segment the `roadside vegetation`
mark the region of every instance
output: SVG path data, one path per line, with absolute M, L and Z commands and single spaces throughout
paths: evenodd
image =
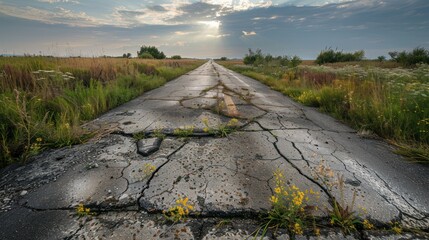
M 370 61 L 332 63 L 320 66 L 306 60 L 296 68 L 293 64 L 282 64 L 279 58 L 268 58 L 259 51 L 260 55 L 257 59 L 264 59 L 264 61 L 257 60 L 253 63 L 236 61 L 225 61 L 220 63 L 233 70 L 260 81 L 305 105 L 318 108 L 347 123 L 358 130 L 360 134 L 366 137 L 382 137 L 398 147 L 397 152 L 416 162 L 424 162 L 429 163 L 429 66 L 424 63 L 416 63 L 414 60 L 404 64 L 398 57 L 391 60 L 382 62 L 378 60 Z M 393 56 L 405 55 L 412 59 L 422 55 L 429 56 L 428 50 L 417 49 L 409 53 L 404 52 Z M 248 53 L 244 59 L 250 55 Z
M 359 61 L 363 60 L 364 56 L 364 52 L 363 50 L 357 51 L 353 53 L 345 53 L 342 51 L 334 50 L 330 48 L 324 50 L 320 53 L 315 61 L 318 64 L 330 63 L 343 62 L 348 62 Z
M 80 126 L 87 121 L 91 120 L 103 113 L 140 95 L 144 92 L 156 88 L 173 79 L 201 65 L 204 61 L 184 60 L 151 60 L 112 58 L 63 58 L 41 57 L 0 57 L 0 168 L 12 163 L 25 163 L 29 158 L 47 148 L 54 148 L 67 146 L 81 142 L 90 137 L 91 133 L 84 131 Z

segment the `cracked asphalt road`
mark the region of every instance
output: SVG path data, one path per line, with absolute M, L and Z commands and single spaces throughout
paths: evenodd
M 311 189 L 321 194 L 319 198 L 309 199 L 320 210 L 314 214 L 322 219 L 327 216 L 328 194 L 340 197 L 340 189 L 327 190 L 316 170 L 322 164 L 345 176 L 344 194 L 346 202 L 352 202 L 353 192 L 357 193 L 355 206 L 361 217 L 370 219 L 381 226 L 390 221 L 400 222 L 403 226 L 429 230 L 429 172 L 426 166 L 410 163 L 392 153 L 392 149 L 382 141 L 360 138 L 354 130 L 311 108 L 303 107 L 279 93 L 256 81 L 233 72 L 210 61 L 199 68 L 103 115 L 84 127 L 103 132 L 97 140 L 73 147 L 48 151 L 38 156 L 26 166 L 2 169 L 0 183 L 0 239 L 173 239 L 243 239 L 258 228 L 257 216 L 270 208 L 269 198 L 274 189 L 273 172 L 277 169 L 283 171 L 289 183 L 303 189 Z M 195 209 L 188 222 L 171 226 L 162 221 L 161 212 L 172 206 L 179 197 L 188 197 Z M 167 135 L 160 144 L 149 156 L 139 155 L 136 133 L 149 137 Z M 233 118 L 238 119 L 236 131 L 223 138 L 204 133 L 204 118 L 212 129 L 226 124 Z M 363 231 L 347 237 L 351 239 L 376 239 L 389 237 L 389 233 Z M 80 218 L 76 215 L 76 206 L 81 202 L 97 215 Z M 328 239 L 344 238 L 338 229 L 326 227 L 321 236 Z M 174 135 L 174 129 L 193 127 L 193 133 L 185 139 Z M 266 239 L 289 239 L 289 235 L 284 232 L 279 235 L 267 234 Z M 400 236 L 406 239 L 429 237 L 407 233 Z M 226 226 L 219 227 L 219 222 L 227 222 Z

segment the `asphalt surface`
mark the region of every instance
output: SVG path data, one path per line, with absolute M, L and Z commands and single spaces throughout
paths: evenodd
M 359 217 L 368 219 L 381 228 L 395 221 L 405 227 L 429 230 L 429 172 L 427 166 L 411 163 L 392 153 L 392 148 L 382 141 L 359 136 L 356 131 L 317 110 L 301 106 L 281 94 L 254 80 L 233 72 L 210 61 L 199 68 L 103 115 L 84 126 L 99 133 L 96 138 L 86 144 L 44 152 L 26 166 L 5 168 L 1 171 L 0 186 L 0 239 L 243 239 L 250 235 L 259 227 L 258 216 L 271 208 L 269 200 L 275 186 L 273 172 L 279 170 L 283 172 L 288 183 L 304 190 L 312 190 L 318 193 L 318 197 L 310 197 L 310 204 L 319 208 L 314 214 L 323 222 L 329 208 L 329 194 L 339 199 L 343 195 L 345 204 L 352 204 Z M 326 225 L 322 230 L 321 239 L 399 239 L 425 239 L 429 235 L 412 233 L 397 235 L 387 231 L 360 231 L 345 237 L 340 230 Z M 173 206 L 180 197 L 188 197 L 194 209 L 187 221 L 172 225 L 163 221 L 162 212 Z M 281 230 L 277 235 L 270 231 L 265 239 L 290 239 L 287 230 Z M 84 204 L 91 214 L 79 217 L 76 210 L 78 204 Z M 223 137 L 216 136 L 219 131 L 226 128 L 236 130 Z M 332 169 L 333 178 L 326 178 L 320 170 Z M 343 176 L 344 187 L 340 188 L 335 184 L 337 176 Z M 310 230 L 296 239 L 315 238 Z

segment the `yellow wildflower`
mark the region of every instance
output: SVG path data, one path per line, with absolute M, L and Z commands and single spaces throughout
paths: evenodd
M 393 228 L 392 226 L 392 231 L 393 231 L 397 234 L 401 234 L 402 233 L 402 229 L 400 227 L 396 226 L 394 226 Z
M 276 187 L 274 190 L 274 192 L 278 194 L 281 193 L 281 188 L 280 187 Z
M 364 229 L 370 230 L 374 228 L 374 225 L 366 219 L 363 221 L 363 225 Z
M 39 137 L 40 138 L 36 138 L 37 143 L 38 142 L 42 142 L 43 140 L 43 139 Z
M 293 232 L 298 235 L 302 235 L 303 233 L 303 231 L 300 224 L 299 223 L 295 223 L 293 228 Z
M 294 197 L 292 201 L 294 205 L 299 206 L 301 206 L 304 198 L 304 193 L 300 191 L 299 191 L 295 193 L 293 193 L 293 195 Z
M 238 120 L 235 118 L 231 119 L 228 123 L 227 126 L 234 126 L 238 124 Z
M 270 201 L 275 204 L 276 203 L 278 202 L 278 197 L 274 196 L 271 196 L 271 197 Z
M 184 211 L 183 207 L 179 206 L 177 206 L 177 210 L 179 215 L 184 216 L 185 215 L 185 211 Z

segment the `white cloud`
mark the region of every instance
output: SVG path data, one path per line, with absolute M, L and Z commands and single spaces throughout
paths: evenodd
M 38 0 L 38 2 L 47 3 L 51 3 L 49 4 L 56 3 L 69 3 L 80 4 L 80 2 L 76 0 Z
M 269 7 L 273 5 L 272 1 L 248 0 L 238 0 L 240 1 L 234 0 L 204 0 L 203 2 L 216 5 L 220 5 L 225 9 L 229 9 L 233 11 L 240 11 L 247 10 L 252 8 L 265 7 Z
M 284 3 L 291 5 L 302 7 L 303 6 L 322 6 L 330 4 L 339 4 L 349 2 L 358 2 L 355 0 L 288 0 Z M 367 0 L 363 0 L 365 1 Z
M 175 34 L 180 36 L 192 34 L 194 32 L 187 32 L 181 31 L 178 31 L 174 32 Z
M 80 26 L 84 27 L 93 26 L 108 25 L 128 28 L 133 27 L 147 25 L 181 25 L 185 24 L 194 25 L 204 25 L 209 28 L 215 29 L 219 29 L 221 24 L 218 18 L 237 11 L 242 11 L 254 8 L 268 7 L 273 5 L 272 1 L 250 0 L 202 0 L 197 2 L 189 0 L 179 0 L 163 1 L 163 3 L 158 3 L 151 1 L 138 7 L 131 7 L 124 1 L 114 1 L 115 4 L 109 9 L 104 8 L 101 12 L 94 9 L 68 10 L 64 8 L 56 8 L 56 4 L 63 3 L 81 4 L 78 6 L 83 6 L 84 2 L 80 3 L 81 0 L 35 0 L 42 3 L 46 3 L 51 5 L 42 8 L 30 3 L 24 5 L 15 3 L 3 4 L 0 0 L 0 12 L 11 16 L 53 24 L 65 24 L 73 26 Z
M 337 6 L 337 8 L 358 8 L 363 7 L 365 8 L 377 6 L 382 6 L 386 4 L 384 1 L 374 0 L 362 0 L 358 1 L 345 1 L 345 3 L 342 3 Z
M 256 35 L 256 32 L 254 31 L 246 32 L 248 31 L 242 31 L 243 35 L 246 36 L 251 36 Z
M 2 4 L 0 2 L 0 12 L 7 15 L 32 20 L 34 20 L 50 24 L 66 24 L 71 26 L 90 27 L 99 26 L 109 24 L 106 20 L 95 18 L 90 16 L 84 12 L 76 12 L 60 7 L 55 8 L 54 11 L 50 11 L 36 8 L 28 6 L 23 8 Z
M 221 34 L 215 35 L 209 34 L 205 36 L 208 36 L 206 37 L 213 38 L 221 38 L 230 36 L 230 34 Z
M 270 17 L 256 17 L 251 19 L 257 21 L 262 20 L 275 20 L 279 18 L 281 18 L 281 16 L 274 15 Z

